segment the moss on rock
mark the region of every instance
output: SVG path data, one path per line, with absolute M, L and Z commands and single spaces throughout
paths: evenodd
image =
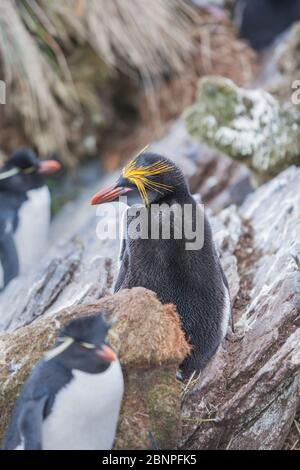
M 271 95 L 263 90 L 248 90 L 237 87 L 231 80 L 221 77 L 205 77 L 199 81 L 197 102 L 185 111 L 184 116 L 187 128 L 191 135 L 226 154 L 234 159 L 246 164 L 250 169 L 262 179 L 268 179 L 293 164 L 300 164 L 300 144 L 299 140 L 300 112 L 288 104 L 281 104 Z
M 152 431 L 157 440 L 159 447 L 173 447 L 178 442 L 181 428 L 180 405 L 181 385 L 174 379 L 178 365 L 190 351 L 180 326 L 179 318 L 173 305 L 161 305 L 154 293 L 143 288 L 133 288 L 103 298 L 95 304 L 67 308 L 47 318 L 39 318 L 32 323 L 17 330 L 0 336 L 0 438 L 8 423 L 18 395 L 32 368 L 53 343 L 59 328 L 73 317 L 103 312 L 112 326 L 110 333 L 110 340 L 118 353 L 125 379 L 125 392 L 120 419 L 120 426 L 116 441 L 116 449 L 141 449 L 151 447 L 147 432 Z

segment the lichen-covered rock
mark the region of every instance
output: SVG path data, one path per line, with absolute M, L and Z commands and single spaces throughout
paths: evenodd
M 188 130 L 193 137 L 213 147 L 248 166 L 261 179 L 267 179 L 277 174 L 292 164 L 300 164 L 299 130 L 300 122 L 300 115 L 298 111 L 290 106 L 280 103 L 272 96 L 264 90 L 248 90 L 237 87 L 231 80 L 221 77 L 205 77 L 199 81 L 197 102 L 185 111 L 184 117 Z
M 0 399 L 1 431 L 6 424 L 17 394 L 32 366 L 52 343 L 55 333 L 62 323 L 73 316 L 105 310 L 108 319 L 115 323 L 111 340 L 119 353 L 125 374 L 126 392 L 115 446 L 119 449 L 136 448 L 149 448 L 148 430 L 152 432 L 160 447 L 174 448 L 179 441 L 185 449 L 281 449 L 300 404 L 300 244 L 298 240 L 300 229 L 300 168 L 291 167 L 247 197 L 240 209 L 232 205 L 215 216 L 208 211 L 218 252 L 230 286 L 235 327 L 235 334 L 229 332 L 226 339 L 199 378 L 185 389 L 182 415 L 180 419 L 181 386 L 174 378 L 176 368 L 187 349 L 173 307 L 161 305 L 153 294 L 142 289 L 121 292 L 113 296 L 109 295 L 115 272 L 114 265 L 118 252 L 118 240 L 99 241 L 96 236 L 95 227 L 97 219 L 87 206 L 85 198 L 82 206 L 76 205 L 80 218 L 84 213 L 85 221 L 77 224 L 77 218 L 65 218 L 73 231 L 68 240 L 51 250 L 38 268 L 25 279 L 17 279 L 0 298 L 0 326 L 10 332 L 0 335 Z M 155 144 L 157 149 L 170 149 L 168 156 L 177 155 L 190 181 L 203 188 L 216 159 L 200 161 L 199 182 L 196 174 L 203 150 L 186 134 L 179 120 L 170 131 L 169 138 Z
M 111 341 L 119 353 L 124 370 L 126 391 L 115 445 L 117 449 L 149 448 L 148 431 L 152 431 L 161 448 L 174 448 L 180 440 L 183 449 L 278 449 L 282 447 L 300 404 L 300 245 L 298 241 L 300 228 L 300 169 L 292 167 L 251 194 L 239 210 L 232 205 L 217 216 L 209 214 L 218 251 L 229 281 L 234 313 L 235 333 L 229 333 L 226 340 L 198 379 L 185 390 L 181 415 L 181 385 L 174 379 L 177 366 L 188 350 L 173 307 L 160 305 L 154 294 L 139 288 L 96 299 L 106 291 L 107 276 L 101 285 L 100 278 L 91 283 L 90 276 L 102 258 L 96 259 L 89 272 L 85 272 L 95 246 L 87 242 L 95 234 L 83 229 L 85 244 L 77 244 L 79 262 L 76 257 L 76 250 L 66 251 L 61 272 L 59 263 L 54 262 L 57 279 L 64 279 L 62 272 L 68 273 L 67 260 L 76 267 L 74 273 L 58 291 L 58 297 L 54 296 L 51 272 L 46 269 L 38 287 L 33 284 L 22 301 L 25 307 L 18 316 L 11 331 L 0 336 L 0 410 L 2 431 L 7 422 L 17 394 L 33 365 L 51 344 L 57 330 L 63 322 L 75 315 L 85 314 L 102 309 L 113 324 Z M 68 307 L 57 313 L 54 308 L 60 298 L 71 302 L 77 286 L 81 286 L 77 295 L 81 295 L 82 305 Z M 43 299 L 45 307 L 39 311 L 39 317 L 32 317 L 39 300 Z M 104 287 L 102 294 L 97 290 L 97 284 Z M 116 244 L 111 247 L 110 255 L 118 248 Z M 47 305 L 47 294 L 53 300 Z M 15 329 L 28 321 L 33 323 Z M 108 247 L 104 242 L 102 255 Z
M 230 336 L 201 375 L 198 382 L 186 397 L 183 409 L 183 418 L 187 422 L 182 447 L 192 449 L 278 449 L 282 447 L 300 405 L 300 246 L 299 242 L 300 222 L 300 169 L 292 167 L 261 187 L 246 200 L 238 214 L 242 222 L 241 236 L 235 252 L 238 260 L 240 290 L 234 305 L 235 334 Z
M 108 296 L 93 304 L 67 308 L 47 318 L 39 318 L 30 325 L 20 328 L 14 332 L 0 335 L 0 435 L 2 435 L 7 424 L 18 394 L 33 366 L 53 343 L 57 332 L 64 323 L 75 316 L 103 312 L 112 326 L 110 333 L 110 341 L 118 353 L 124 374 L 125 384 L 125 392 L 120 419 L 120 424 L 115 447 L 122 449 L 149 448 L 150 444 L 147 432 L 151 431 L 161 448 L 173 448 L 181 437 L 181 385 L 175 378 L 177 367 L 190 350 L 180 326 L 179 318 L 174 307 L 170 305 L 163 306 L 153 293 L 143 288 L 135 288 L 131 290 L 124 290 L 114 295 Z

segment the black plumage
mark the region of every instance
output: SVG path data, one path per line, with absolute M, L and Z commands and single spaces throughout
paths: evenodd
M 14 278 L 19 275 L 19 263 L 18 254 L 14 238 L 19 222 L 19 211 L 23 204 L 28 200 L 27 193 L 31 190 L 41 188 L 45 183 L 44 175 L 58 170 L 60 166 L 58 162 L 52 161 L 48 161 L 40 162 L 32 150 L 24 148 L 20 149 L 13 153 L 0 169 L 0 262 L 4 273 L 3 288 Z
M 116 197 L 120 194 L 128 195 L 129 202 L 143 202 L 137 214 L 133 215 L 134 207 L 128 209 L 127 234 L 123 242 L 120 255 L 121 265 L 114 291 L 140 286 L 154 291 L 162 302 L 175 304 L 181 318 L 184 330 L 193 347 L 193 353 L 181 364 L 181 372 L 185 378 L 195 371 L 201 370 L 207 363 L 218 347 L 225 335 L 230 312 L 228 284 L 215 249 L 210 225 L 201 208 L 191 195 L 182 173 L 170 160 L 152 153 L 143 153 L 126 169 L 114 187 L 108 193 L 106 189 L 94 196 L 92 203 L 96 204 L 112 200 L 112 195 Z M 204 225 L 196 228 L 200 230 L 204 229 L 204 243 L 202 249 L 186 250 L 187 237 L 182 233 L 182 239 L 176 239 L 174 229 L 182 224 L 182 213 L 172 216 L 171 239 L 163 239 L 161 234 L 157 240 L 150 237 L 146 239 L 133 239 L 128 233 L 128 227 L 134 219 L 143 215 L 148 222 L 148 235 L 151 235 L 151 209 L 153 205 L 163 203 L 171 206 L 176 203 L 183 209 L 185 205 L 190 205 L 194 229 L 197 212 Z M 132 166 L 138 169 L 136 174 L 143 173 L 143 167 L 148 175 L 150 167 L 163 168 L 162 173 L 147 176 L 146 188 L 147 196 L 137 189 L 138 184 L 135 179 L 135 171 Z M 165 216 L 163 208 L 159 213 L 160 223 Z
M 260 51 L 271 45 L 274 40 L 282 33 L 288 29 L 292 24 L 300 19 L 300 0 L 238 0 L 237 5 L 237 14 L 240 25 L 240 33 L 241 37 L 247 39 L 253 48 Z

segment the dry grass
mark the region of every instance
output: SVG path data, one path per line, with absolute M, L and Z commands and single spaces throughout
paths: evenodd
M 189 35 L 191 11 L 181 0 L 155 0 L 150 2 L 146 0 L 113 0 L 108 2 L 104 0 L 70 0 L 64 3 L 69 6 L 56 11 L 67 22 L 71 19 L 72 23 L 69 23 L 69 31 L 76 32 L 76 36 L 89 44 L 107 64 L 113 67 L 123 67 L 127 74 L 130 66 L 142 75 L 144 79 L 161 76 L 162 72 L 169 70 L 182 71 L 191 47 Z M 74 15 L 83 21 L 74 23 Z M 43 1 L 44 8 L 50 2 Z M 70 10 L 74 14 L 70 16 Z
M 291 429 L 285 443 L 284 448 L 286 450 L 300 450 L 300 415 L 298 412 L 298 414 L 295 418 L 291 427 Z
M 67 0 L 63 2 L 59 0 L 0 0 L 0 60 L 4 77 L 8 87 L 8 102 L 4 112 L 15 113 L 21 117 L 26 133 L 42 153 L 57 149 L 65 151 L 69 132 L 65 117 L 66 112 L 72 110 L 74 115 L 80 112 L 67 60 L 80 47 L 90 48 L 110 70 L 121 70 L 127 75 L 141 78 L 146 90 L 151 91 L 154 81 L 160 81 L 166 72 L 181 73 L 186 66 L 191 50 L 190 31 L 192 12 L 182 0 L 83 0 Z
M 57 79 L 52 69 L 46 61 L 35 41 L 27 30 L 16 7 L 15 2 L 10 0 L 2 0 L 0 4 L 0 51 L 2 66 L 7 87 L 8 108 L 13 112 L 18 112 L 21 116 L 27 132 L 31 134 L 34 130 L 37 139 L 36 144 L 44 151 L 48 150 L 46 142 L 43 142 L 43 128 L 46 122 L 50 133 L 55 135 L 59 146 L 63 144 L 66 138 L 61 111 L 52 91 L 52 87 Z
M 193 37 L 201 52 L 197 56 L 197 64 L 200 75 L 223 75 L 233 79 L 238 85 L 249 85 L 252 81 L 256 66 L 256 53 L 244 42 L 237 38 L 237 32 L 231 22 L 226 19 L 222 21 L 217 21 L 212 15 L 202 14 L 199 21 L 198 27 L 194 29 Z

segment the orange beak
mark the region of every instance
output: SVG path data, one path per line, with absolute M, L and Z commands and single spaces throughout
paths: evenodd
M 117 356 L 115 352 L 108 346 L 107 345 L 103 345 L 101 349 L 102 350 L 97 350 L 96 353 L 98 356 L 99 357 L 109 363 L 114 361 L 117 360 Z
M 114 184 L 100 191 L 93 196 L 91 200 L 91 205 L 96 205 L 109 202 L 112 202 L 118 199 L 120 196 L 125 194 L 132 190 L 131 188 L 125 187 L 119 187 Z
M 60 170 L 61 169 L 61 165 L 58 161 L 54 160 L 45 160 L 41 162 L 39 168 L 38 173 L 48 175 L 46 174 L 51 174 L 56 172 Z

